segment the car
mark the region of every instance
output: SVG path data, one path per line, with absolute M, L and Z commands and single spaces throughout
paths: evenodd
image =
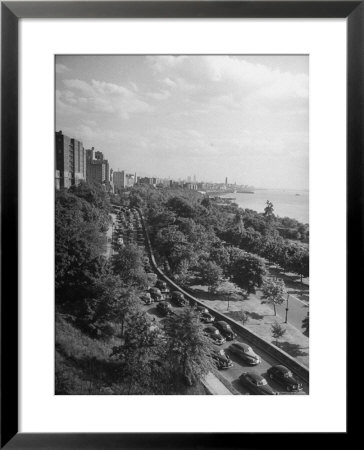
M 214 343 L 218 345 L 222 345 L 226 340 L 220 333 L 218 329 L 213 326 L 209 326 L 204 328 L 204 334 L 210 338 Z
M 187 301 L 182 293 L 178 291 L 173 291 L 171 295 L 171 299 L 179 306 L 186 306 L 188 303 L 188 301 Z
M 147 305 L 150 305 L 153 301 L 151 296 L 150 293 L 142 293 L 140 297 L 143 302 Z
M 218 350 L 214 350 L 211 354 L 212 359 L 213 359 L 216 366 L 219 370 L 226 369 L 227 369 L 234 366 L 230 358 L 225 352 L 222 348 Z
M 198 312 L 201 322 L 206 323 L 210 323 L 214 322 L 215 318 L 209 312 L 207 308 L 202 307 L 198 306 L 197 308 L 196 306 L 196 311 Z
M 238 336 L 233 331 L 228 323 L 224 321 L 218 321 L 214 323 L 214 325 L 221 333 L 227 340 L 232 340 L 236 338 Z
M 290 370 L 286 367 L 282 365 L 276 365 L 269 368 L 267 372 L 269 378 L 275 381 L 285 387 L 288 392 L 300 391 L 304 390 L 302 384 L 295 378 Z
M 167 315 L 171 314 L 172 311 L 170 303 L 165 301 L 161 301 L 157 306 L 157 309 L 161 314 L 166 316 Z
M 160 289 L 162 293 L 166 293 L 169 292 L 169 287 L 168 289 L 167 283 L 162 280 L 158 279 L 156 283 L 156 287 Z
M 159 302 L 157 301 L 162 301 L 164 300 L 164 296 L 163 295 L 159 289 L 155 287 L 151 287 L 149 290 L 149 292 L 153 300 Z
M 261 361 L 260 357 L 256 354 L 250 346 L 244 343 L 239 342 L 231 344 L 228 348 L 228 351 L 233 354 L 239 357 L 249 364 L 252 365 L 256 365 L 260 363 Z
M 254 372 L 244 372 L 239 378 L 240 383 L 248 389 L 252 393 L 260 395 L 278 395 L 278 392 L 274 391 L 268 383 L 266 379 L 262 376 Z

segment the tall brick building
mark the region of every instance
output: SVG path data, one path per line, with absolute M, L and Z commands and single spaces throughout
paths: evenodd
M 86 180 L 91 183 L 97 183 L 103 185 L 109 191 L 113 191 L 113 187 L 112 178 L 110 173 L 110 169 L 108 160 L 104 159 L 103 153 L 99 151 L 94 152 L 94 146 L 90 149 L 86 150 L 86 164 L 87 168 L 86 173 Z
M 87 181 L 96 183 L 103 184 L 109 181 L 109 165 L 107 160 L 104 160 L 103 153 L 98 151 L 94 152 L 94 146 L 90 149 L 86 150 L 87 157 L 86 158 L 87 165 L 86 176 Z
M 125 188 L 126 184 L 125 177 L 125 172 L 123 171 L 119 171 L 119 170 L 113 172 L 113 181 L 115 192 L 119 192 L 121 189 Z
M 63 134 L 61 130 L 55 133 L 55 161 L 56 165 L 55 169 L 56 173 L 56 189 L 67 188 L 73 185 L 78 185 L 80 181 L 86 179 L 86 153 L 84 148 L 82 142 Z

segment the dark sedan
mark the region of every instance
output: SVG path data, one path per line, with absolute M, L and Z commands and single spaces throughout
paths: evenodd
M 235 339 L 237 335 L 233 331 L 228 323 L 224 321 L 216 321 L 214 325 L 221 333 L 227 340 L 231 340 Z
M 295 378 L 290 370 L 286 367 L 282 365 L 276 365 L 269 368 L 267 372 L 270 379 L 274 380 L 283 386 L 288 392 L 297 391 L 302 391 L 303 387 L 301 383 Z
M 151 296 L 150 293 L 142 293 L 140 297 L 143 302 L 147 305 L 150 305 L 153 301 Z
M 239 357 L 249 364 L 252 365 L 256 365 L 260 363 L 261 361 L 260 357 L 254 352 L 250 346 L 244 343 L 243 343 L 237 342 L 239 343 L 234 343 L 229 346 L 228 351 Z
M 216 366 L 219 370 L 226 369 L 227 369 L 234 366 L 230 358 L 225 352 L 223 349 L 219 349 L 221 350 L 214 350 L 211 355 L 212 359 L 213 359 Z
M 261 395 L 278 395 L 278 392 L 274 391 L 268 384 L 266 379 L 262 376 L 254 372 L 244 372 L 239 378 L 239 380 L 244 387 L 246 387 L 251 393 Z
M 167 301 L 163 301 L 159 303 L 158 302 L 157 309 L 161 314 L 166 316 L 167 315 L 172 313 L 172 311 L 170 303 L 166 302 Z
M 227 340 L 219 333 L 218 329 L 213 326 L 209 326 L 205 328 L 204 329 L 204 334 L 210 338 L 214 343 L 218 345 L 222 345 Z
M 188 301 L 187 301 L 182 293 L 178 291 L 173 291 L 171 295 L 171 299 L 179 306 L 184 306 L 188 305 Z
M 149 290 L 149 292 L 154 301 L 160 301 L 164 300 L 164 296 L 163 295 L 159 289 L 155 287 L 151 287 Z
M 215 318 L 209 312 L 207 308 L 201 307 L 197 307 L 196 309 L 199 315 L 200 319 L 203 323 L 210 323 L 214 322 Z
M 158 279 L 156 283 L 156 287 L 159 288 L 162 293 L 168 293 L 169 291 L 169 287 L 168 289 L 167 283 L 162 280 Z

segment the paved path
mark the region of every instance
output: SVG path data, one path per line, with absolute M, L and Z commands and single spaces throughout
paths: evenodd
M 302 320 L 306 317 L 308 310 L 308 305 L 294 296 L 290 295 L 288 302 L 288 323 L 292 325 L 300 331 L 304 333 L 304 329 L 302 327 Z M 285 307 L 286 309 L 286 301 L 281 305 L 277 305 L 277 313 L 284 321 L 286 312 Z

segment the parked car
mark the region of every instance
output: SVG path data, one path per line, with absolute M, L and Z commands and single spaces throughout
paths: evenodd
M 211 355 L 212 359 L 213 359 L 216 366 L 219 370 L 226 369 L 227 369 L 233 366 L 233 364 L 230 358 L 225 352 L 222 348 L 218 350 L 214 350 Z
M 244 343 L 237 342 L 230 345 L 228 349 L 231 353 L 239 357 L 249 364 L 252 365 L 256 365 L 260 363 L 261 361 L 260 357 L 256 354 L 250 346 Z
M 227 340 L 232 340 L 236 338 L 238 336 L 233 331 L 228 323 L 224 321 L 218 321 L 214 323 L 214 325 L 221 333 Z
M 215 318 L 209 312 L 207 308 L 202 307 L 198 306 L 197 308 L 196 306 L 196 310 L 199 314 L 199 315 L 201 322 L 206 323 L 210 323 L 214 322 Z
M 151 296 L 150 293 L 143 293 L 140 297 L 143 302 L 147 305 L 150 305 L 153 301 Z
M 187 301 L 182 293 L 178 291 L 173 291 L 171 295 L 171 299 L 179 306 L 184 306 L 188 305 L 188 301 Z
M 161 314 L 166 316 L 167 315 L 171 313 L 172 311 L 170 303 L 169 303 L 165 301 L 161 301 L 157 306 L 157 309 Z
M 260 395 L 278 395 L 278 392 L 274 391 L 269 385 L 264 377 L 254 372 L 245 372 L 239 377 L 239 381 L 252 393 Z
M 164 296 L 163 295 L 159 289 L 155 287 L 151 287 L 149 290 L 149 292 L 153 300 L 159 302 L 164 300 Z
M 226 340 L 220 333 L 218 329 L 213 326 L 210 325 L 210 326 L 204 328 L 204 334 L 210 338 L 214 343 L 218 345 L 222 345 Z
M 270 367 L 267 371 L 269 378 L 277 382 L 283 386 L 288 392 L 297 391 L 302 391 L 303 387 L 301 383 L 295 378 L 290 370 L 286 367 L 282 365 L 277 365 Z
M 162 293 L 168 293 L 169 291 L 169 289 L 167 283 L 162 280 L 158 279 L 156 283 L 156 287 L 159 288 Z

